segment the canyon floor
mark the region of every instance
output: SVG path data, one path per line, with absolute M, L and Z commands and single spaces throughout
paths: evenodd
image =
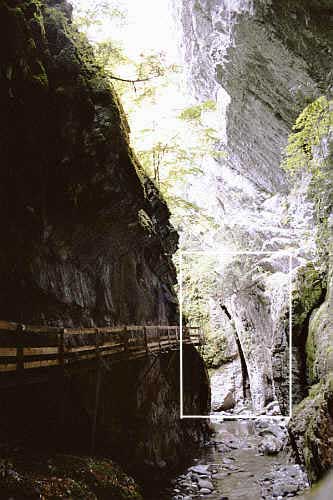
M 200 456 L 194 460 L 192 465 L 174 480 L 172 486 L 161 492 L 159 498 L 163 500 L 190 500 L 200 498 L 207 498 L 207 500 L 231 500 L 278 499 L 295 497 L 304 498 L 303 494 L 308 486 L 306 477 L 300 466 L 296 464 L 283 452 L 273 455 L 266 455 L 258 451 L 262 440 L 257 427 L 253 422 L 243 421 L 231 421 L 213 425 L 214 433 L 210 441 L 201 452 Z

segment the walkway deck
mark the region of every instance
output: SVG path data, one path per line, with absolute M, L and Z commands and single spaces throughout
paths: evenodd
M 66 328 L 39 326 L 30 326 L 12 322 L 0 321 L 0 378 L 5 374 L 11 373 L 22 374 L 37 369 L 55 367 L 69 368 L 79 362 L 107 358 L 116 361 L 130 360 L 173 349 L 179 349 L 180 343 L 180 326 L 154 325 L 93 328 Z M 183 327 L 183 343 L 198 346 L 204 342 L 203 330 L 199 327 Z

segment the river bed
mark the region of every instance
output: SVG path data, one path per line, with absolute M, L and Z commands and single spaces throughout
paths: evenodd
M 259 452 L 259 448 L 263 438 L 259 433 L 258 426 L 253 422 L 239 420 L 213 424 L 214 434 L 205 447 L 201 449 L 200 457 L 194 459 L 192 465 L 172 481 L 169 486 L 155 496 L 154 500 L 189 500 L 203 498 L 210 500 L 246 500 L 271 499 L 280 500 L 297 496 L 300 500 L 303 491 L 308 486 L 306 476 L 299 466 L 291 461 L 284 451 L 275 455 L 267 455 Z
M 239 378 L 237 362 L 226 364 L 210 373 L 212 396 L 212 411 L 211 424 L 213 433 L 210 439 L 185 470 L 165 487 L 149 496 L 149 500 L 189 500 L 203 498 L 210 500 L 279 500 L 296 497 L 300 500 L 309 487 L 306 475 L 299 465 L 294 462 L 288 445 L 287 418 L 264 416 L 254 420 L 248 419 L 222 420 L 227 415 L 231 417 L 240 416 L 245 417 L 253 414 L 250 402 L 241 401 L 240 389 L 235 383 Z M 235 407 L 227 412 L 218 411 L 230 390 L 234 393 Z

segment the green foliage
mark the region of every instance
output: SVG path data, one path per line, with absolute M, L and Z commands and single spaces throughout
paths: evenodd
M 321 176 L 322 166 L 325 161 L 325 156 L 322 150 L 322 141 L 329 133 L 333 126 L 333 101 L 328 101 L 326 97 L 322 96 L 307 106 L 298 117 L 290 135 L 288 140 L 288 144 L 285 151 L 285 157 L 281 167 L 292 174 L 302 169 L 306 170 L 317 176 Z
M 119 22 L 124 22 L 126 15 L 121 5 L 121 3 L 115 0 L 112 3 L 107 0 L 90 0 L 86 2 L 82 2 L 82 0 L 70 0 L 75 10 L 75 22 L 77 29 L 87 32 L 91 27 L 102 26 L 103 22 L 106 20 L 112 23 L 116 20 Z
M 183 280 L 182 284 L 183 294 L 183 310 L 190 324 L 205 325 L 205 331 L 209 330 L 209 321 L 210 313 L 208 299 L 212 296 L 213 290 L 217 289 L 217 281 L 218 275 L 216 271 L 216 260 L 214 256 L 206 255 L 185 254 L 182 260 L 182 266 Z
M 74 0 L 75 26 L 85 33 L 92 42 L 97 61 L 106 77 L 109 77 L 121 97 L 128 116 L 132 131 L 132 144 L 146 174 L 153 179 L 169 206 L 174 217 L 173 223 L 181 225 L 186 211 L 187 223 L 201 224 L 208 226 L 213 224 L 212 218 L 207 216 L 204 211 L 181 195 L 180 185 L 194 176 L 202 174 L 201 164 L 205 156 L 213 153 L 217 139 L 217 131 L 203 123 L 205 114 L 216 110 L 216 103 L 211 100 L 203 102 L 193 107 L 184 109 L 179 116 L 179 110 L 175 111 L 171 119 L 174 126 L 168 130 L 160 128 L 160 123 L 150 122 L 148 126 L 140 129 L 134 122 L 154 106 L 158 106 L 163 92 L 175 92 L 173 78 L 181 69 L 176 64 L 168 62 L 163 52 L 150 51 L 140 55 L 139 59 L 134 61 L 127 56 L 121 42 L 105 36 L 95 38 L 99 28 L 103 29 L 103 21 L 107 18 L 108 32 L 112 31 L 111 27 L 121 24 L 125 26 L 127 22 L 126 14 L 122 8 L 119 0 L 96 0 L 92 3 L 86 0 Z M 118 81 L 114 76 L 121 77 Z
M 173 216 L 173 222 L 180 230 L 184 219 L 184 214 L 186 210 L 186 223 L 210 225 L 210 229 L 214 224 L 213 218 L 208 216 L 202 208 L 179 195 L 179 186 L 195 177 L 203 174 L 202 164 L 206 156 L 215 154 L 215 145 L 218 139 L 216 130 L 204 124 L 204 112 L 215 111 L 215 104 L 211 101 L 206 101 L 195 107 L 185 108 L 175 120 L 176 124 L 176 134 L 172 135 L 164 132 L 160 133 L 158 127 L 146 128 L 140 131 L 140 140 L 144 143 L 145 137 L 156 138 L 152 141 L 148 141 L 145 149 L 138 150 L 138 156 L 148 175 L 155 181 L 169 205 Z
M 297 119 L 288 141 L 282 166 L 288 172 L 294 175 L 300 172 L 308 172 L 313 176 L 309 185 L 308 194 L 314 202 L 316 220 L 318 227 L 316 238 L 322 269 L 327 266 L 332 244 L 331 232 L 328 221 L 333 205 L 333 146 L 332 142 L 333 134 L 333 100 L 328 100 L 325 96 L 321 96 L 305 108 Z
M 124 51 L 121 45 L 110 39 L 107 39 L 100 42 L 94 46 L 94 50 L 97 60 L 101 67 L 108 71 L 113 71 L 119 65 L 128 63 L 128 58 L 124 55 Z
M 211 126 L 212 115 L 216 110 L 216 103 L 211 100 L 203 102 L 189 108 L 181 109 L 186 101 L 178 98 L 182 93 L 179 87 L 179 73 L 181 68 L 169 60 L 164 53 L 151 50 L 139 55 L 135 61 L 128 57 L 121 42 L 116 39 L 117 30 L 111 31 L 112 23 L 122 23 L 126 26 L 126 16 L 122 17 L 117 11 L 117 0 L 112 0 L 106 3 L 113 6 L 113 18 L 108 23 L 108 31 L 113 37 L 98 37 L 94 35 L 103 22 L 103 17 L 111 15 L 112 10 L 105 12 L 106 2 L 95 0 L 95 4 L 99 5 L 98 9 L 88 4 L 86 0 L 75 0 L 76 6 L 80 4 L 82 8 L 75 10 L 77 26 L 88 35 L 93 44 L 97 61 L 120 95 L 131 126 L 131 143 L 145 172 L 155 183 L 160 190 L 172 213 L 172 223 L 188 237 L 201 239 L 203 234 L 216 227 L 215 220 L 203 209 L 189 199 L 186 190 L 186 183 L 191 183 L 197 177 L 203 174 L 202 166 L 206 156 L 222 154 L 215 151 L 218 139 L 216 130 Z M 207 298 L 214 285 L 214 272 L 209 270 L 208 262 L 198 268 L 204 277 L 194 276 L 192 270 L 185 269 L 187 284 L 190 288 L 185 308 L 191 323 L 208 320 Z M 140 221 L 142 225 L 150 224 L 142 214 Z M 132 82 L 115 80 L 113 76 L 126 78 Z
M 202 355 L 205 361 L 207 368 L 213 369 L 217 369 L 225 363 L 231 359 L 227 354 L 228 341 L 225 336 L 219 333 L 220 334 L 209 337 L 206 344 L 203 348 Z
M 179 118 L 183 120 L 191 121 L 196 120 L 200 120 L 204 111 L 215 111 L 216 109 L 216 105 L 215 101 L 211 100 L 208 100 L 195 106 L 192 106 L 185 109 L 180 113 Z
M 293 321 L 293 326 L 302 326 L 313 309 L 318 306 L 325 290 L 323 280 L 323 276 L 317 271 L 312 263 L 308 263 L 307 265 L 299 268 L 295 282 L 295 288 L 292 295 Z

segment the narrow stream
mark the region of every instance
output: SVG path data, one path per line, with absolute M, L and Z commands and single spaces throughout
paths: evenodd
M 223 421 L 216 408 L 221 405 L 221 398 L 222 390 L 230 387 L 230 381 L 236 379 L 232 374 L 234 367 L 229 363 L 210 374 L 212 393 L 212 404 L 213 414 L 212 423 L 213 433 L 208 443 L 200 451 L 200 455 L 177 477 L 172 480 L 168 486 L 148 500 L 189 500 L 203 498 L 210 500 L 247 500 L 272 499 L 279 500 L 293 497 L 304 498 L 303 493 L 309 486 L 306 475 L 301 468 L 292 458 L 288 445 L 287 418 L 259 418 L 255 420 L 243 419 L 227 420 Z M 239 405 L 238 414 L 243 416 L 252 413 L 248 404 Z
M 213 424 L 214 434 L 207 446 L 201 450 L 201 456 L 193 461 L 193 465 L 172 481 L 172 485 L 161 493 L 160 500 L 188 500 L 202 498 L 209 500 L 238 500 L 279 499 L 294 497 L 301 498 L 302 491 L 308 486 L 306 478 L 299 465 L 292 462 L 284 452 L 273 455 L 267 455 L 259 451 L 263 438 L 262 422 L 236 420 L 217 424 Z

